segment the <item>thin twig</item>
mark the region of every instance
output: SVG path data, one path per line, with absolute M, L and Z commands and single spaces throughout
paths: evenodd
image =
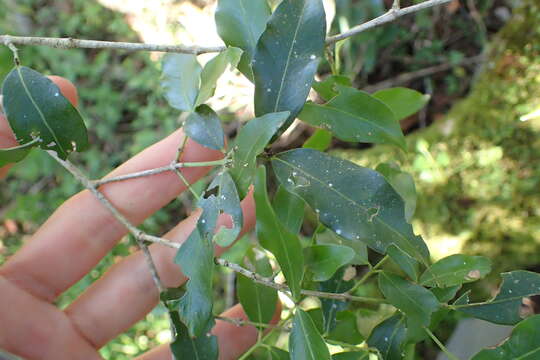
M 429 328 L 424 326 L 423 328 L 430 337 L 447 357 L 448 359 L 453 360 L 460 360 L 459 358 L 449 351 L 443 343 L 431 332 Z
M 116 49 L 132 51 L 150 51 L 176 53 L 198 54 L 220 52 L 225 50 L 226 46 L 211 46 L 207 47 L 199 46 L 192 46 L 165 44 L 153 44 L 103 41 L 67 38 L 35 37 L 12 36 L 7 35 L 0 35 L 0 43 L 8 46 L 9 44 L 30 45 L 46 46 L 65 49 L 78 48 L 107 49 Z M 369 29 L 385 24 L 405 15 L 450 2 L 452 0 L 429 0 L 419 4 L 399 9 L 394 6 L 384 14 L 363 24 L 358 25 L 343 33 L 326 38 L 326 44 L 330 45 L 338 41 L 358 34 Z

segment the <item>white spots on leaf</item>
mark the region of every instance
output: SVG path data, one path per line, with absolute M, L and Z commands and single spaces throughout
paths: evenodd
M 333 187 L 333 184 L 331 183 L 328 184 L 329 187 Z
M 59 92 L 57 92 L 53 95 L 56 97 L 60 96 L 59 95 Z
M 311 60 L 315 60 L 316 59 L 316 55 L 315 54 L 311 54 L 310 57 Z
M 341 229 L 337 229 L 335 230 L 336 234 L 341 235 L 342 234 L 342 230 Z

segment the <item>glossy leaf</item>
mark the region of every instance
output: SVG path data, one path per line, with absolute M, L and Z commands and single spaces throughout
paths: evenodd
M 357 317 L 355 313 L 350 311 L 343 311 L 336 314 L 336 325 L 330 332 L 327 337 L 328 339 L 338 341 L 349 344 L 361 344 L 364 340 L 358 329 L 357 322 Z
M 370 360 L 370 354 L 368 351 L 362 350 L 358 350 L 360 351 L 354 351 L 337 353 L 332 355 L 332 360 Z
M 313 322 L 307 313 L 298 308 L 294 317 L 293 322 L 292 329 L 289 340 L 289 349 L 291 360 L 329 360 L 331 359 L 329 351 L 323 339 L 317 330 Z
M 240 302 L 246 314 L 251 321 L 259 323 L 269 323 L 274 314 L 278 298 L 277 291 L 261 284 L 256 283 L 252 280 L 239 274 L 238 279 L 238 285 L 237 294 Z M 272 275 L 272 269 L 268 258 L 262 254 L 255 254 L 253 249 L 248 253 L 246 266 L 251 265 L 252 270 L 261 275 L 268 277 Z
M 218 360 L 218 346 L 217 337 L 213 335 L 209 336 L 206 333 L 196 337 L 190 337 L 187 329 L 180 319 L 177 312 L 172 311 L 169 313 L 174 332 L 174 339 L 170 346 L 171 351 L 173 355 L 174 360 L 192 359 L 203 360 Z
M 199 228 L 196 228 L 182 245 L 176 255 L 174 262 L 179 265 L 184 273 L 189 279 L 186 285 L 186 291 L 184 295 L 180 300 L 178 304 L 178 311 L 181 321 L 187 326 L 190 337 L 197 337 L 202 336 L 212 328 L 214 323 L 212 312 L 213 305 L 212 298 L 214 262 L 214 248 L 210 237 L 201 236 Z
M 283 0 L 274 12 L 268 22 L 266 28 L 258 42 L 252 64 L 255 83 L 255 112 L 257 116 L 280 111 L 290 111 L 290 115 L 284 127 L 288 126 L 298 114 L 303 106 L 309 93 L 320 59 L 323 55 L 326 33 L 326 22 L 324 8 L 321 0 Z
M 348 302 L 334 299 L 330 299 L 320 298 L 324 323 L 323 332 L 326 334 L 331 332 L 336 327 L 336 319 L 338 312 L 346 309 L 348 305 Z M 351 289 L 355 285 L 353 280 L 346 281 L 343 279 L 344 269 L 341 269 L 336 272 L 332 278 L 319 284 L 319 291 L 335 293 L 343 293 Z
M 456 302 L 458 310 L 474 317 L 478 318 L 498 324 L 507 325 L 514 325 L 521 321 L 520 310 L 523 297 L 531 296 L 540 294 L 540 274 L 523 270 L 519 270 L 501 274 L 503 281 L 498 295 L 490 301 L 481 303 L 463 304 Z
M 429 252 L 421 237 L 415 235 L 411 225 L 405 221 L 403 200 L 387 182 L 383 176 L 372 170 L 338 158 L 310 149 L 296 149 L 276 155 L 272 160 L 273 169 L 279 181 L 289 191 L 295 193 L 305 200 L 317 213 L 321 222 L 339 235 L 350 240 L 364 242 L 373 249 L 384 254 L 388 245 L 395 244 L 415 258 L 426 263 L 429 258 Z
M 354 250 L 347 246 L 333 245 L 314 245 L 304 249 L 304 257 L 308 268 L 313 274 L 313 281 L 325 281 L 330 279 L 338 269 L 347 264 L 353 259 L 355 255 Z
M 455 285 L 457 286 L 453 286 L 444 288 L 433 288 L 429 290 L 436 296 L 440 303 L 446 303 L 453 299 L 454 298 L 461 287 L 461 285 Z
M 304 212 L 305 204 L 303 200 L 296 195 L 287 191 L 283 186 L 279 186 L 273 200 L 273 206 L 277 216 L 282 223 L 287 228 L 293 233 L 298 233 L 302 225 L 304 217 Z
M 397 121 L 404 119 L 417 112 L 425 106 L 429 100 L 431 96 L 422 94 L 417 91 L 411 89 L 400 87 L 396 87 L 377 91 L 372 95 L 387 105 L 393 112 Z
M 88 137 L 84 122 L 79 112 L 62 93 L 55 83 L 35 70 L 22 66 L 16 66 L 5 78 L 2 89 L 4 110 L 8 121 L 20 145 L 34 144 L 42 149 L 55 151 L 60 159 L 66 159 L 69 154 L 74 151 L 84 151 L 88 146 Z M 15 154 L 20 158 L 24 152 L 23 148 L 10 151 L 9 158 L 14 158 Z
M 255 185 L 255 196 L 257 220 L 256 230 L 259 242 L 263 247 L 274 254 L 280 266 L 289 287 L 294 297 L 298 299 L 300 295 L 300 287 L 303 276 L 304 262 L 301 245 L 297 236 L 289 231 L 279 220 L 270 204 L 267 193 L 266 182 L 266 173 L 265 168 L 261 166 L 258 170 Z
M 40 141 L 36 139 L 25 144 L 10 148 L 0 148 L 0 167 L 1 167 L 7 164 L 12 163 L 18 162 L 24 159 L 28 155 L 32 148 L 34 146 Z
M 382 174 L 385 178 L 401 197 L 405 203 L 405 216 L 407 221 L 411 222 L 413 216 L 415 211 L 417 198 L 415 185 L 413 177 L 408 173 L 401 171 L 397 165 L 393 163 L 380 163 L 375 170 Z
M 324 128 L 330 131 L 338 138 L 344 141 L 374 143 L 388 143 L 396 145 L 405 150 L 405 141 L 401 129 L 392 112 L 384 103 L 365 92 L 353 88 L 337 85 L 339 94 L 323 105 L 310 102 L 306 104 L 298 117 L 302 120 L 312 125 Z
M 251 62 L 258 40 L 265 29 L 267 21 L 271 14 L 271 10 L 266 0 L 219 0 L 215 15 L 215 19 L 218 33 L 226 45 L 237 47 L 244 50 L 238 68 L 247 77 L 252 81 L 253 77 L 251 67 Z
M 189 54 L 176 54 L 168 53 L 163 57 L 162 74 L 162 79 L 161 84 L 165 91 L 166 98 L 170 106 L 182 111 L 193 111 L 199 91 L 200 77 L 202 69 L 195 55 Z
M 491 261 L 487 258 L 480 256 L 472 256 L 459 254 L 455 254 L 444 258 L 431 265 L 422 275 L 420 279 L 420 283 L 425 286 L 447 287 L 476 281 L 486 276 L 491 270 Z
M 338 235 L 334 232 L 330 230 L 324 230 L 327 228 L 322 225 L 318 225 L 324 229 L 320 234 L 315 234 L 316 242 L 319 244 L 333 244 L 347 246 L 351 248 L 355 252 L 355 256 L 353 258 L 350 263 L 353 265 L 364 265 L 368 264 L 368 252 L 366 244 L 362 242 L 356 240 L 352 240 L 346 239 Z
M 520 322 L 513 330 L 509 338 L 501 345 L 493 349 L 486 349 L 481 351 L 470 360 L 507 360 L 511 359 L 516 360 L 536 360 L 540 358 L 540 315 L 535 315 Z
M 200 144 L 206 147 L 217 150 L 221 150 L 225 147 L 224 138 L 224 134 L 220 119 L 216 113 L 207 105 L 200 105 L 195 111 L 190 113 L 187 118 L 184 126 L 184 130 L 187 136 L 188 136 Z
M 405 317 L 400 314 L 396 314 L 377 325 L 372 331 L 366 343 L 371 347 L 378 349 L 384 360 L 399 360 L 403 359 L 402 354 L 407 335 L 407 331 Z
M 430 322 L 431 314 L 439 308 L 439 303 L 435 295 L 425 288 L 416 284 L 410 282 L 396 275 L 386 272 L 379 273 L 379 288 L 387 300 L 394 306 L 400 310 L 405 314 L 412 324 L 416 326 L 429 326 Z
M 339 75 L 331 75 L 326 78 L 320 82 L 314 82 L 313 87 L 314 89 L 319 95 L 323 100 L 328 101 L 334 97 L 338 94 L 338 90 L 336 85 L 340 85 L 350 87 L 352 86 L 352 82 L 348 77 Z
M 242 53 L 241 49 L 234 47 L 230 47 L 216 56 L 206 64 L 202 70 L 200 83 L 201 83 L 200 89 L 196 101 L 195 105 L 198 106 L 206 102 L 209 98 L 213 96 L 216 88 L 216 82 L 230 64 L 230 68 L 236 68 L 240 60 Z
M 327 150 L 330 146 L 332 141 L 332 133 L 324 129 L 317 129 L 303 145 L 303 148 L 309 148 L 314 149 L 319 151 L 323 151 Z
M 387 252 L 390 257 L 415 283 L 418 279 L 418 271 L 419 265 L 417 261 L 402 250 L 394 244 L 392 244 L 387 248 Z
M 231 174 L 237 185 L 241 198 L 246 195 L 249 185 L 251 185 L 256 171 L 256 158 L 264 149 L 272 137 L 283 124 L 286 120 L 289 114 L 288 112 L 268 114 L 254 119 L 250 121 L 241 128 L 236 138 L 233 157 L 233 165 L 231 169 Z

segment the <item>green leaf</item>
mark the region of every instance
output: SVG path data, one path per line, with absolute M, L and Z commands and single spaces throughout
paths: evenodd
M 323 225 L 319 224 L 319 227 L 323 227 L 321 233 L 317 233 L 314 235 L 317 243 L 320 244 L 333 244 L 347 246 L 351 248 L 355 253 L 354 258 L 349 262 L 353 265 L 365 265 L 369 263 L 368 258 L 368 253 L 367 246 L 362 242 L 356 240 L 352 240 L 346 239 L 329 230 L 327 232 Z
M 30 143 L 38 144 L 42 149 L 55 151 L 60 158 L 65 160 L 72 151 L 84 151 L 88 146 L 88 140 L 87 131 L 83 119 L 78 111 L 62 93 L 55 83 L 35 70 L 22 66 L 16 66 L 7 76 L 4 81 L 2 90 L 4 111 L 10 125 L 21 147 Z M 9 158 L 13 158 L 16 154 L 20 157 L 24 151 L 19 147 L 13 154 L 13 148 L 10 152 Z
M 258 356 L 252 356 L 248 358 L 251 360 L 258 360 L 262 359 L 267 360 L 291 360 L 288 352 L 276 347 L 266 345 L 268 346 L 260 347 L 257 351 Z
M 1 167 L 7 164 L 12 163 L 18 162 L 24 159 L 29 153 L 32 148 L 39 142 L 39 138 L 34 140 L 29 142 L 25 144 L 10 148 L 4 148 L 0 149 L 0 167 Z
M 391 259 L 415 282 L 419 281 L 418 280 L 418 271 L 419 265 L 417 261 L 402 250 L 397 246 L 394 243 L 387 247 L 387 252 Z
M 195 55 L 189 54 L 174 54 L 168 53 L 163 57 L 162 74 L 162 79 L 161 84 L 165 91 L 166 98 L 170 106 L 182 111 L 193 111 L 199 91 L 200 77 L 202 69 Z
M 361 350 L 359 351 L 344 352 L 333 354 L 332 356 L 332 360 L 368 360 L 370 359 L 370 355 L 369 351 Z
M 273 206 L 278 218 L 291 232 L 295 234 L 299 232 L 303 222 L 305 204 L 303 200 L 296 195 L 287 191 L 283 186 L 279 186 L 273 201 Z
M 377 325 L 372 331 L 367 341 L 368 345 L 379 350 L 384 360 L 399 360 L 403 359 L 402 352 L 406 340 L 407 332 L 405 317 L 400 314 L 396 314 Z
M 175 311 L 169 312 L 174 332 L 174 340 L 170 345 L 171 351 L 175 360 L 191 359 L 204 360 L 218 360 L 218 344 L 216 336 L 208 336 L 205 334 L 195 337 L 190 337 L 186 326 L 181 321 L 177 312 Z
M 304 262 L 301 245 L 297 236 L 291 232 L 280 222 L 270 204 L 267 193 L 266 182 L 266 169 L 262 166 L 258 168 L 255 184 L 255 192 L 256 212 L 257 218 L 256 231 L 260 244 L 266 249 L 274 254 L 280 266 L 285 278 L 294 298 L 298 299 L 300 295 L 300 288 L 303 275 Z
M 256 170 L 256 158 L 264 149 L 272 137 L 283 124 L 289 115 L 289 112 L 282 112 L 269 114 L 251 120 L 240 129 L 235 141 L 233 157 L 233 164 L 231 170 L 231 174 L 237 185 L 240 194 L 242 198 L 246 195 L 249 186 L 253 181 Z
M 379 173 L 344 160 L 310 149 L 296 149 L 275 155 L 272 161 L 273 169 L 279 181 L 287 190 L 300 196 L 314 209 L 322 223 L 344 238 L 355 241 L 362 241 L 377 252 L 384 253 L 390 244 L 395 244 L 415 258 L 426 263 L 429 258 L 429 252 L 421 237 L 415 235 L 411 225 L 405 220 L 403 200 Z
M 238 285 L 237 294 L 240 302 L 246 314 L 251 321 L 259 323 L 269 323 L 274 314 L 278 298 L 277 291 L 261 284 L 256 283 L 252 280 L 241 275 L 238 278 Z M 255 254 L 253 248 L 248 254 L 246 261 L 246 265 L 251 265 L 252 270 L 261 275 L 267 277 L 272 275 L 272 269 L 268 258 L 263 254 Z
M 324 324 L 324 333 L 327 334 L 331 332 L 335 328 L 337 313 L 347 308 L 349 302 L 333 299 L 328 299 L 320 298 Z M 343 278 L 344 272 L 344 267 L 334 274 L 334 276 L 329 280 L 320 283 L 319 286 L 320 291 L 335 293 L 343 293 L 351 289 L 354 285 L 354 281 L 350 280 L 346 282 Z
M 472 256 L 459 254 L 455 254 L 444 258 L 431 265 L 420 277 L 420 283 L 425 286 L 448 287 L 476 281 L 486 276 L 491 270 L 491 261 L 487 258 L 480 256 Z
M 396 87 L 377 91 L 372 95 L 387 105 L 393 112 L 397 121 L 404 119 L 417 112 L 427 104 L 431 96 L 422 94 L 417 91 L 411 89 L 400 87 Z
M 314 245 L 304 249 L 304 259 L 305 257 L 307 267 L 313 272 L 313 281 L 325 281 L 330 279 L 339 268 L 349 263 L 355 256 L 354 250 L 347 246 L 333 245 Z
M 321 151 L 327 150 L 330 146 L 332 141 L 332 133 L 324 129 L 317 129 L 303 145 L 303 148 L 309 148 Z
M 195 111 L 190 113 L 187 118 L 184 126 L 184 130 L 187 136 L 188 136 L 200 144 L 206 147 L 217 150 L 223 150 L 225 145 L 224 140 L 224 134 L 220 119 L 216 113 L 207 105 L 200 105 Z
M 302 120 L 312 125 L 325 128 L 330 131 L 338 138 L 344 141 L 374 143 L 388 143 L 396 145 L 406 151 L 404 137 L 399 124 L 391 110 L 382 102 L 367 93 L 353 88 L 336 85 L 340 93 L 324 105 L 308 102 L 298 116 Z
M 540 315 L 535 315 L 521 322 L 513 329 L 509 339 L 497 348 L 482 350 L 470 360 L 537 360 L 540 356 Z
M 179 302 L 179 307 L 178 312 L 181 320 L 188 328 L 190 337 L 196 337 L 203 336 L 213 327 L 214 321 L 212 311 L 213 304 L 212 297 L 214 262 L 214 250 L 212 242 L 209 237 L 202 236 L 197 226 L 185 242 L 182 245 L 176 255 L 174 262 L 180 266 L 183 272 L 189 279 L 186 285 L 186 292 Z
M 290 111 L 290 115 L 284 127 L 288 127 L 301 110 L 309 93 L 314 76 L 325 46 L 326 26 L 325 12 L 321 0 L 283 0 L 272 15 L 263 34 L 259 39 L 252 63 L 255 85 L 255 112 L 257 116 L 280 111 Z
M 253 76 L 251 68 L 251 62 L 258 40 L 265 29 L 267 21 L 271 14 L 271 10 L 266 0 L 219 0 L 215 15 L 215 20 L 218 32 L 222 40 L 229 46 L 234 46 L 244 50 L 238 68 L 248 79 L 252 80 Z
M 342 342 L 350 344 L 361 344 L 364 340 L 358 329 L 357 322 L 357 317 L 355 313 L 350 311 L 343 311 L 336 314 L 336 325 L 334 329 L 328 334 L 328 339 Z
M 300 309 L 297 309 L 293 321 L 292 329 L 289 340 L 289 349 L 291 360 L 329 360 L 331 359 L 329 351 L 323 339 L 317 330 L 313 322 L 307 313 Z
M 436 296 L 440 303 L 446 303 L 453 299 L 454 298 L 461 287 L 461 285 L 457 285 L 453 286 L 444 288 L 433 288 L 429 290 Z
M 394 189 L 401 196 L 405 203 L 405 217 L 409 223 L 411 221 L 415 211 L 417 198 L 415 185 L 413 177 L 408 173 L 401 171 L 397 165 L 393 163 L 380 163 L 375 170 L 382 174 Z
M 394 306 L 403 312 L 412 323 L 416 326 L 429 326 L 430 322 L 431 314 L 439 308 L 439 303 L 435 295 L 425 288 L 410 282 L 396 275 L 386 272 L 379 273 L 379 288 L 387 300 Z
M 327 78 L 320 82 L 314 82 L 313 87 L 318 94 L 326 101 L 328 101 L 337 95 L 338 91 L 336 85 L 340 85 L 348 87 L 352 86 L 351 80 L 348 77 L 339 75 L 332 75 L 327 77 Z
M 194 106 L 198 106 L 206 102 L 209 98 L 213 96 L 216 88 L 217 81 L 226 69 L 229 64 L 231 68 L 236 68 L 240 60 L 242 54 L 242 50 L 234 47 L 230 47 L 216 56 L 205 65 L 201 73 L 201 86 Z
M 463 304 L 456 302 L 456 308 L 460 311 L 475 317 L 498 324 L 507 325 L 513 325 L 521 321 L 520 310 L 523 297 L 531 296 L 540 294 L 540 274 L 523 270 L 519 270 L 501 274 L 503 281 L 498 295 L 490 301 L 481 303 Z

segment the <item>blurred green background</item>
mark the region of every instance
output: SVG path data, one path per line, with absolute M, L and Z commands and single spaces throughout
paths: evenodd
M 408 154 L 383 146 L 371 147 L 333 141 L 332 152 L 361 164 L 375 167 L 380 162 L 395 161 L 415 178 L 419 202 L 413 223 L 417 232 L 422 233 L 436 258 L 458 252 L 487 255 L 493 259 L 497 271 L 523 268 L 538 269 L 540 262 L 540 116 L 527 115 L 540 110 L 540 6 L 536 0 L 454 0 L 448 5 L 403 18 L 396 22 L 367 32 L 344 43 L 339 64 L 342 73 L 354 79 L 354 86 L 368 90 L 397 85 L 412 87 L 433 97 L 425 110 L 403 121 L 402 127 L 408 135 Z M 72 157 L 93 178 L 99 177 L 145 147 L 167 135 L 180 125 L 179 113 L 167 105 L 159 84 L 160 68 L 157 54 L 102 50 L 62 49 L 28 46 L 19 48 L 23 64 L 44 73 L 65 76 L 77 85 L 81 102 L 80 108 L 90 132 L 91 150 Z M 0 34 L 82 38 L 115 41 L 148 41 L 154 39 L 196 39 L 198 34 L 192 23 L 200 17 L 212 21 L 213 1 L 169 1 L 0 0 Z M 24 162 L 16 166 L 0 187 L 0 265 L 6 260 L 64 200 L 81 189 L 74 179 L 42 152 L 34 151 Z M 101 353 L 108 359 L 127 359 L 169 339 L 168 324 L 163 309 L 157 308 L 141 322 L 106 346 Z M 324 4 L 336 11 L 331 31 L 336 33 L 383 13 L 392 1 L 372 0 L 334 0 Z M 58 299 L 59 306 L 65 307 L 112 264 L 136 249 L 127 237 L 87 276 Z M 249 117 L 245 83 L 233 77 L 226 85 L 237 101 L 219 109 L 227 120 L 225 129 L 233 137 L 239 121 Z M 187 197 L 180 197 L 144 223 L 143 228 L 151 233 L 163 233 L 185 215 L 191 203 Z M 301 144 L 314 130 L 301 126 L 280 146 L 284 148 Z M 228 294 L 234 285 L 229 274 L 221 270 L 216 276 L 216 287 L 221 294 Z M 0 47 L 0 80 L 12 67 L 11 53 L 4 47 Z M 483 285 L 487 294 L 498 283 L 495 271 L 493 278 Z M 222 310 L 232 299 L 220 295 L 216 311 Z M 243 240 L 228 256 L 234 261 L 245 244 Z M 320 77 L 329 73 L 329 64 L 321 64 Z M 433 350 L 427 347 L 422 358 L 431 359 Z M 210 36 L 206 46 L 217 42 Z

